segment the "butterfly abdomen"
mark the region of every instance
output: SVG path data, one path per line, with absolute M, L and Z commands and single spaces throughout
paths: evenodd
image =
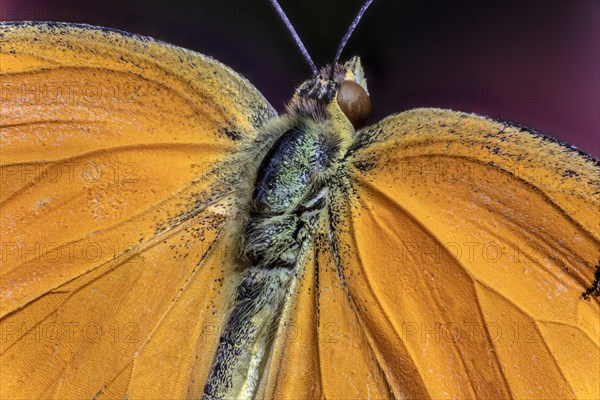
M 231 398 L 251 398 L 259 379 L 259 366 L 265 355 L 267 349 L 269 337 L 266 333 L 270 326 L 285 293 L 285 288 L 289 280 L 290 270 L 283 268 L 265 269 L 252 267 L 246 270 L 237 289 L 234 308 L 229 316 L 226 326 L 221 337 L 209 376 L 204 391 L 204 399 L 209 400 Z

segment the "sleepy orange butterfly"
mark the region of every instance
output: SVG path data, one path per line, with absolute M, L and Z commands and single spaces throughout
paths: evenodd
M 370 106 L 366 81 L 359 58 L 337 63 L 345 42 L 371 1 L 366 2 L 342 42 L 333 64 L 318 70 L 310 60 L 313 76 L 299 86 L 282 116 L 245 79 L 212 58 L 147 38 L 91 26 L 54 23 L 0 23 L 1 145 L 0 398 L 280 399 L 455 398 L 600 398 L 600 226 L 600 165 L 591 157 L 531 130 L 476 115 L 437 109 L 418 109 L 396 114 L 365 128 Z M 302 44 L 281 9 L 273 2 L 298 43 Z

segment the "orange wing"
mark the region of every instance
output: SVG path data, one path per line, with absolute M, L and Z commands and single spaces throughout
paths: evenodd
M 205 56 L 149 39 L 87 26 L 21 23 L 0 25 L 0 66 L 1 216 L 0 313 L 1 351 L 0 398 L 29 398 L 154 397 L 158 398 L 196 396 L 201 393 L 222 322 L 219 304 L 231 295 L 232 287 L 222 278 L 231 273 L 223 263 L 230 241 L 221 232 L 234 210 L 230 182 L 244 166 L 229 161 L 244 143 L 253 139 L 257 128 L 276 115 L 272 108 L 248 82 L 221 64 Z
M 592 285 L 600 254 L 599 164 L 588 156 L 528 130 L 473 115 L 433 109 L 419 109 L 392 116 L 360 133 L 334 192 L 330 212 L 336 263 L 349 300 L 339 298 L 338 303 L 349 303 L 340 314 L 359 323 L 362 329 L 352 329 L 356 348 L 367 342 L 372 353 L 364 360 L 374 362 L 396 398 L 600 398 L 600 310 L 598 297 L 583 301 L 581 294 Z M 338 353 L 333 370 L 353 371 L 355 364 Z M 366 386 L 372 375 L 358 374 L 346 382 Z M 347 345 L 338 351 L 350 351 Z

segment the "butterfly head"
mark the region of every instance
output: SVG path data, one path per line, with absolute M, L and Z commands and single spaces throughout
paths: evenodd
M 302 83 L 297 89 L 288 107 L 287 111 L 318 120 L 330 119 L 337 115 L 344 116 L 352 125 L 355 130 L 360 130 L 366 123 L 372 110 L 365 77 L 359 57 L 354 57 L 345 63 L 338 63 L 333 67 L 329 65 L 322 68 L 316 76 Z
M 299 37 L 277 0 L 270 0 L 273 6 L 285 24 L 313 73 L 313 78 L 306 81 L 298 87 L 294 96 L 288 106 L 288 113 L 320 120 L 333 120 L 344 131 L 350 131 L 354 134 L 365 125 L 370 115 L 371 105 L 361 64 L 359 57 L 354 57 L 345 63 L 339 63 L 342 52 L 351 35 L 368 7 L 372 4 L 374 0 L 365 0 L 360 10 L 348 28 L 337 49 L 333 63 L 323 68 L 319 71 Z

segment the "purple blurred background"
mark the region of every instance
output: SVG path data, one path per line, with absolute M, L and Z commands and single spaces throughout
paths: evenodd
M 600 2 L 594 0 L 492 1 L 376 0 L 346 48 L 343 58 L 356 54 L 361 56 L 366 70 L 374 111 L 373 122 L 389 114 L 416 107 L 431 106 L 474 112 L 529 126 L 573 144 L 598 158 L 600 153 Z M 298 83 L 307 78 L 309 70 L 267 0 L 203 0 L 199 1 L 117 0 L 88 1 L 76 0 L 0 0 L 0 20 L 45 20 L 79 22 L 111 27 L 149 36 L 213 56 L 248 78 L 280 112 Z M 330 62 L 339 41 L 363 1 L 353 0 L 280 0 L 318 66 Z

